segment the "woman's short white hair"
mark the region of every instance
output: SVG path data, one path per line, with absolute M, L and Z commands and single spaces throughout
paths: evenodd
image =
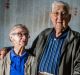
M 26 30 L 26 31 L 29 35 L 29 30 L 28 29 L 25 25 L 21 24 L 17 24 L 13 26 L 9 32 L 9 38 L 11 42 L 12 33 L 13 33 L 15 29 L 20 28 Z
M 52 4 L 52 13 L 55 8 L 53 8 L 57 5 L 63 5 L 68 13 L 70 12 L 70 7 L 68 3 L 61 1 L 54 1 Z
M 17 28 L 21 28 L 27 31 L 28 34 L 29 32 L 29 31 L 27 27 L 25 25 L 21 24 L 18 24 L 14 25 L 11 29 L 9 33 L 9 35 Z

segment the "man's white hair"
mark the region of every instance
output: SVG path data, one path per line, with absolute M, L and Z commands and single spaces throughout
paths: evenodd
M 52 4 L 52 13 L 55 8 L 53 8 L 57 5 L 63 5 L 68 13 L 70 12 L 70 7 L 68 3 L 61 1 L 54 1 Z

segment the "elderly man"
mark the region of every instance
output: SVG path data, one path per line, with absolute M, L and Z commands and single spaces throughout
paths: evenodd
M 9 52 L 8 52 L 4 58 L 5 59 L 0 60 L 0 75 L 30 75 L 30 67 L 31 63 L 30 62 L 32 57 L 31 57 L 29 53 L 25 48 L 26 44 L 27 46 L 29 36 L 29 32 L 27 28 L 23 25 L 22 24 L 18 24 L 14 26 L 11 30 L 9 34 L 10 41 L 12 42 L 13 46 L 14 47 L 7 48 L 11 51 Z
M 80 75 L 80 35 L 79 33 L 72 30 L 71 29 L 68 24 L 71 18 L 70 9 L 69 5 L 66 3 L 62 1 L 54 1 L 56 2 L 52 3 L 52 10 L 49 15 L 50 15 L 50 18 L 52 22 L 53 28 L 49 28 L 40 33 L 36 39 L 34 41 L 32 45 L 31 49 L 35 55 L 34 61 L 32 66 L 31 69 L 32 75 Z
M 72 30 L 71 29 L 68 24 L 71 18 L 70 9 L 69 5 L 66 3 L 62 1 L 54 1 L 56 2 L 52 3 L 52 11 L 50 13 L 50 18 L 52 22 L 53 28 L 49 28 L 40 33 L 33 43 L 32 48 L 33 49 L 36 56 L 35 59 L 35 67 L 34 67 L 38 75 L 80 75 L 80 35 L 79 33 Z M 37 74 L 32 74 L 35 75 Z

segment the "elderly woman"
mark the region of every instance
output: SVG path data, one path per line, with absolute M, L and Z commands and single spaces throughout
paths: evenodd
M 34 40 L 31 50 L 33 50 L 35 55 L 35 59 L 33 64 L 31 68 L 32 75 L 80 75 L 80 33 L 77 32 L 72 30 L 69 26 L 69 24 L 71 17 L 70 9 L 69 5 L 65 2 L 61 1 L 54 1 L 56 2 L 52 3 L 52 10 L 49 15 L 53 26 L 52 28 L 48 28 L 46 29 L 38 35 L 38 37 Z M 18 51 L 17 53 L 19 53 Z M 17 41 L 17 38 L 16 39 Z
M 9 51 L 7 55 L 6 53 L 6 57 L 5 55 L 4 59 L 0 60 L 0 75 L 30 75 L 30 68 L 31 62 L 30 64 L 31 60 L 29 60 L 33 57 L 32 56 L 31 57 L 29 53 L 25 48 L 26 44 L 27 45 L 29 37 L 29 32 L 27 28 L 23 25 L 22 24 L 18 24 L 16 25 L 10 30 L 9 35 L 10 41 L 12 42 L 13 46 L 14 47 L 9 48 Z

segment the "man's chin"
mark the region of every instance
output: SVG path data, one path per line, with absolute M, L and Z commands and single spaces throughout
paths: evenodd
M 62 28 L 57 27 L 56 30 L 57 31 L 62 31 Z

